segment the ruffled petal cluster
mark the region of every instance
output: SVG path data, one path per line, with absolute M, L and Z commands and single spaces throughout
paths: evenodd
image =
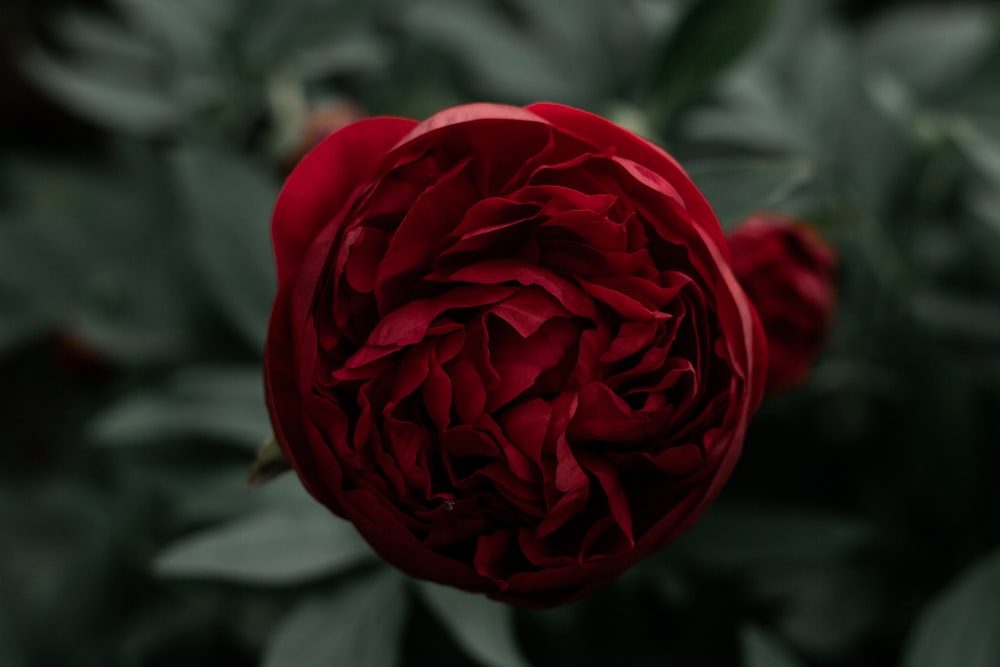
M 748 421 L 761 398 L 766 368 L 765 340 L 752 307 L 733 275 L 725 239 L 712 210 L 678 164 L 661 149 L 598 117 L 572 108 L 542 103 L 524 108 L 481 104 L 452 108 L 421 122 L 375 117 L 342 128 L 309 153 L 290 177 L 275 207 L 273 233 L 280 282 L 266 349 L 266 391 L 277 440 L 309 491 L 332 511 L 352 521 L 383 558 L 413 575 L 529 606 L 560 604 L 602 585 L 685 530 L 716 496 L 738 457 Z

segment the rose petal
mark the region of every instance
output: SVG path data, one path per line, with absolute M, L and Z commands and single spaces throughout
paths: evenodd
M 379 117 L 357 121 L 336 131 L 310 151 L 292 172 L 278 197 L 272 219 L 272 235 L 277 264 L 279 284 L 286 280 L 322 227 L 329 223 L 346 205 L 354 190 L 366 182 L 373 168 L 392 146 L 417 125 L 416 121 L 400 118 Z
M 523 338 L 527 338 L 531 336 L 546 322 L 554 318 L 568 318 L 574 315 L 539 288 L 528 288 L 519 291 L 510 297 L 490 308 L 488 312 L 502 319 L 508 324 Z
M 555 298 L 557 302 L 576 315 L 591 318 L 595 315 L 593 303 L 587 295 L 567 280 L 540 266 L 513 259 L 484 261 L 469 266 L 450 274 L 450 280 L 458 282 L 467 282 L 485 285 L 498 285 L 508 282 L 516 282 L 524 286 L 536 285 L 544 289 Z
M 544 400 L 536 398 L 513 406 L 503 412 L 498 419 L 503 431 L 511 443 L 515 446 L 529 459 L 540 465 L 545 438 L 552 415 L 552 407 L 550 403 Z
M 481 376 L 469 359 L 467 354 L 461 354 L 446 364 L 445 369 L 452 381 L 453 386 L 460 388 L 453 393 L 454 405 L 459 422 L 465 424 L 474 423 L 479 416 L 483 414 L 485 408 L 487 397 Z
M 694 223 L 706 232 L 728 260 L 725 237 L 711 207 L 683 169 L 671 156 L 658 147 L 596 115 L 570 107 L 551 103 L 539 103 L 526 106 L 527 110 L 544 118 L 561 130 L 595 143 L 601 147 L 614 150 L 616 154 L 641 164 L 667 181 L 683 200 L 687 209 L 691 212 Z
M 647 418 L 643 415 L 634 413 L 627 403 L 604 384 L 599 382 L 592 382 L 580 388 L 579 395 L 579 408 L 569 425 L 567 433 L 574 442 L 628 442 L 647 435 Z
M 437 297 L 409 302 L 385 316 L 368 337 L 367 345 L 376 347 L 391 346 L 400 347 L 414 344 L 422 339 L 434 320 L 447 311 L 491 304 L 501 300 L 516 292 L 516 287 L 492 286 L 456 288 Z
M 429 363 L 427 376 L 422 387 L 423 402 L 427 409 L 428 413 L 438 430 L 446 430 L 450 423 L 450 408 L 453 398 L 453 389 L 452 380 L 443 369 L 439 360 L 437 350 L 432 355 Z
M 385 304 L 390 294 L 398 300 L 400 281 L 413 283 L 408 276 L 428 270 L 438 247 L 451 230 L 461 221 L 465 213 L 480 197 L 467 172 L 467 166 L 470 160 L 466 159 L 454 166 L 417 197 L 394 232 L 377 270 L 377 296 L 380 304 Z
M 620 478 L 619 473 L 609 461 L 593 454 L 587 454 L 580 457 L 580 464 L 596 477 L 607 498 L 610 511 L 617 525 L 625 536 L 631 547 L 635 542 L 633 537 L 631 513 L 624 486 Z

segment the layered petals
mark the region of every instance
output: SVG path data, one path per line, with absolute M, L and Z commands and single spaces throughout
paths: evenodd
M 480 104 L 451 108 L 421 122 L 377 118 L 342 129 L 307 156 L 293 173 L 276 206 L 273 233 L 280 280 L 266 351 L 266 389 L 277 440 L 310 493 L 334 512 L 351 520 L 382 557 L 410 574 L 528 606 L 549 606 L 570 600 L 607 583 L 636 561 L 668 543 L 692 524 L 718 493 L 738 458 L 747 424 L 762 395 L 767 351 L 758 319 L 730 267 L 728 247 L 710 207 L 673 158 L 657 147 L 591 114 L 559 105 L 508 106 Z

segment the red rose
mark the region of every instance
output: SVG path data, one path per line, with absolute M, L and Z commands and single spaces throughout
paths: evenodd
M 568 107 L 540 103 L 526 108 L 477 104 L 448 109 L 423 122 L 385 117 L 362 120 L 335 133 L 310 153 L 291 175 L 275 207 L 273 234 L 280 283 L 266 349 L 267 396 L 277 441 L 310 492 L 334 512 L 352 521 L 383 558 L 410 574 L 532 607 L 561 603 L 607 583 L 634 562 L 675 538 L 693 522 L 719 492 L 739 455 L 748 420 L 762 396 L 766 347 L 752 308 L 730 271 L 725 237 L 709 206 L 678 164 L 662 150 L 599 117 Z
M 756 307 L 767 336 L 769 353 L 767 392 L 777 391 L 804 381 L 828 336 L 836 306 L 836 252 L 810 225 L 777 214 L 759 213 L 740 223 L 728 237 L 734 273 Z

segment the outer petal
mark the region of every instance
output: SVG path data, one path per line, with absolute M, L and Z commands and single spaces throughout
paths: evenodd
M 346 204 L 357 187 L 367 182 L 370 172 L 389 149 L 417 124 L 414 120 L 391 117 L 377 117 L 359 121 L 334 132 L 306 155 L 289 176 L 277 200 L 272 219 L 272 237 L 278 273 L 279 285 L 288 277 L 322 227 Z
M 293 266 L 279 289 L 272 311 L 264 356 L 264 376 L 267 404 L 276 441 L 310 493 L 321 502 L 339 514 L 344 513 L 331 489 L 339 485 L 341 477 L 340 468 L 312 421 L 309 409 L 312 383 L 317 353 L 317 334 L 310 310 L 313 294 L 323 266 L 323 260 L 335 235 L 333 229 L 326 229 L 303 253 L 303 260 Z
M 431 116 L 413 127 L 407 135 L 401 139 L 400 144 L 408 143 L 428 133 L 443 127 L 481 120 L 506 120 L 535 122 L 547 124 L 546 120 L 525 108 L 507 105 L 490 103 L 471 103 L 448 108 Z
M 601 117 L 572 107 L 550 103 L 536 103 L 526 107 L 527 110 L 544 118 L 558 129 L 613 151 L 617 155 L 630 159 L 651 169 L 672 185 L 683 199 L 695 222 L 708 233 L 728 261 L 728 250 L 723 231 L 711 207 L 680 165 L 662 149 Z

